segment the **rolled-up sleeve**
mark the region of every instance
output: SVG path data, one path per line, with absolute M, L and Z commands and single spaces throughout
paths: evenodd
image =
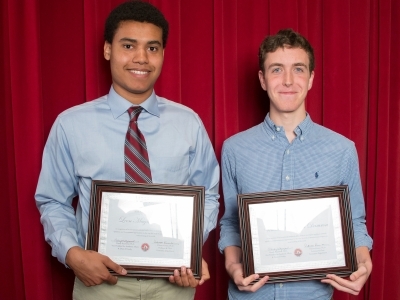
M 228 246 L 241 246 L 239 223 L 238 217 L 237 196 L 238 192 L 236 182 L 236 178 L 235 173 L 236 173 L 234 157 L 231 152 L 228 145 L 224 143 L 222 151 L 222 161 L 221 165 L 222 169 L 222 177 L 225 211 L 220 223 L 220 239 L 218 245 L 220 251 L 222 252 Z

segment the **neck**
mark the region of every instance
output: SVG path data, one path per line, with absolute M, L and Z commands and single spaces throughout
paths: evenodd
M 153 91 L 152 89 L 143 93 L 139 93 L 129 92 L 113 84 L 113 87 L 116 93 L 128 101 L 135 105 L 139 105 L 149 98 L 151 95 Z
M 281 113 L 277 114 L 272 111 L 270 111 L 270 117 L 274 124 L 278 126 L 282 126 L 285 130 L 285 134 L 290 144 L 294 140 L 296 136 L 296 135 L 294 131 L 297 127 L 306 117 L 306 113 L 305 111 L 301 113 Z

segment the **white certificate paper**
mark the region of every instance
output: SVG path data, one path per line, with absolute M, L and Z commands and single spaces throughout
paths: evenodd
M 292 201 L 285 201 L 256 204 L 249 204 L 249 214 L 252 242 L 255 273 L 265 273 L 335 267 L 346 265 L 342 234 L 342 230 L 338 197 L 323 198 Z
M 128 193 L 102 192 L 98 252 L 108 256 L 112 260 L 118 264 L 123 265 L 168 267 L 179 266 L 185 266 L 190 267 L 191 255 L 191 249 L 193 205 L 193 197 L 187 196 L 152 195 Z

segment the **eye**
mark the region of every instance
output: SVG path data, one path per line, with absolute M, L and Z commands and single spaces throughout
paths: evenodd
M 279 73 L 281 70 L 282 69 L 278 67 L 276 68 L 271 69 L 271 72 L 274 73 Z
M 150 46 L 149 49 L 149 51 L 154 52 L 155 52 L 159 49 L 158 48 L 154 46 Z
M 123 44 L 123 46 L 125 49 L 129 49 L 128 50 L 133 48 L 134 47 L 130 44 Z
M 304 73 L 304 68 L 302 67 L 295 67 L 294 71 L 300 73 Z

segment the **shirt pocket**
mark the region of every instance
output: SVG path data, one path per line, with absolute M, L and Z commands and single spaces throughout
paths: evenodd
M 174 184 L 183 185 L 187 185 L 189 178 L 189 155 L 185 155 L 181 156 L 163 156 L 151 157 L 150 163 L 152 175 L 153 182 L 156 183 Z

